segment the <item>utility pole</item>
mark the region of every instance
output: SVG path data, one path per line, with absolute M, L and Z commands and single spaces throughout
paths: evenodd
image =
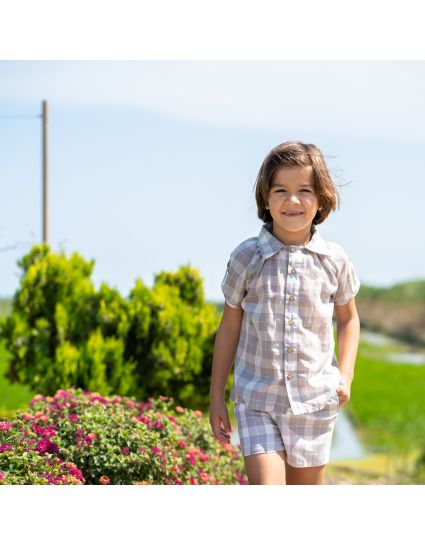
M 45 99 L 42 104 L 42 130 L 43 152 L 43 165 L 42 169 L 43 177 L 43 243 L 48 244 L 48 104 Z

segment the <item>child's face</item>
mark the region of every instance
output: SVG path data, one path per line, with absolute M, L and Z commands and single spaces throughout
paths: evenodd
M 275 174 L 269 193 L 268 208 L 273 219 L 273 229 L 276 234 L 290 239 L 307 237 L 310 232 L 312 222 L 317 212 L 319 205 L 318 198 L 314 191 L 313 184 L 313 171 L 312 166 L 302 167 L 298 166 L 292 167 L 281 167 Z M 292 213 L 301 213 L 298 215 L 288 215 Z

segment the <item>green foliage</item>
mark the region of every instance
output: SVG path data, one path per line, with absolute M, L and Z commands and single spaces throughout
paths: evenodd
M 205 304 L 202 279 L 198 271 L 187 265 L 182 267 L 175 273 L 163 272 L 155 276 L 154 286 L 150 289 L 138 278 L 127 300 L 103 282 L 97 292 L 90 279 L 95 261 L 86 262 L 75 252 L 69 259 L 63 254 L 53 254 L 47 245 L 37 245 L 17 263 L 22 271 L 20 286 L 13 299 L 12 311 L 0 325 L 0 336 L 4 338 L 10 356 L 8 377 L 11 381 L 25 384 L 37 392 L 48 395 L 60 388 L 74 387 L 97 391 L 103 394 L 135 395 L 140 398 L 165 394 L 188 406 L 207 408 L 213 348 L 219 318 L 214 305 Z
M 201 412 L 177 406 L 172 398 L 161 396 L 157 399 L 149 398 L 147 402 L 138 402 L 133 398 L 117 396 L 105 397 L 97 393 L 71 389 L 67 391 L 60 390 L 52 397 L 35 396 L 28 411 L 17 413 L 18 421 L 30 440 L 40 441 L 40 437 L 49 437 L 49 444 L 58 450 L 56 455 L 63 460 L 75 464 L 81 471 L 87 484 L 248 484 L 243 476 L 243 460 L 239 451 L 229 444 L 223 445 L 212 435 L 208 421 Z
M 364 285 L 361 286 L 358 296 L 358 300 L 365 299 L 369 299 L 378 302 L 380 301 L 397 303 L 401 302 L 406 303 L 416 303 L 420 301 L 425 302 L 425 280 L 419 279 L 400 283 L 398 283 L 390 287 L 379 287 Z

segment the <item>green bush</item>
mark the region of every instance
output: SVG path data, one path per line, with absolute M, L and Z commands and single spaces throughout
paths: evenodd
M 37 245 L 17 263 L 22 271 L 20 287 L 14 295 L 12 312 L 0 325 L 0 336 L 6 340 L 6 346 L 10 355 L 8 378 L 13 382 L 20 382 L 45 395 L 53 394 L 57 389 L 74 387 L 97 391 L 104 395 L 114 394 L 135 396 L 139 398 L 167 394 L 188 407 L 207 408 L 213 349 L 219 318 L 214 305 L 205 304 L 202 280 L 198 271 L 190 266 L 184 266 L 174 273 L 157 274 L 151 290 L 138 278 L 127 300 L 103 282 L 97 292 L 90 279 L 95 261 L 86 262 L 75 252 L 69 259 L 63 254 L 52 253 L 47 245 Z
M 53 397 L 37 395 L 30 403 L 29 411 L 17 413 L 17 421 L 23 433 L 27 434 L 27 440 L 39 441 L 43 439 L 56 447 L 56 456 L 67 462 L 71 462 L 82 471 L 86 484 L 248 484 L 243 476 L 243 460 L 238 449 L 228 444 L 223 445 L 212 435 L 208 421 L 199 410 L 195 411 L 176 405 L 172 398 L 161 396 L 157 399 L 149 398 L 147 402 L 138 402 L 134 399 L 119 396 L 105 397 L 96 392 L 86 392 L 79 389 L 70 389 L 69 391 L 59 390 Z M 0 468 L 3 460 L 0 456 Z

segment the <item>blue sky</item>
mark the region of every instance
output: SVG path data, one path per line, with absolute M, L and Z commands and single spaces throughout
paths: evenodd
M 425 189 L 422 161 L 425 139 L 425 63 L 421 61 L 173 61 L 94 62 L 0 61 L 0 195 L 2 202 L 0 226 L 0 295 L 11 296 L 19 284 L 16 260 L 41 239 L 41 119 L 3 116 L 39 115 L 43 98 L 50 102 L 50 240 L 53 250 L 77 251 L 87 259 L 96 259 L 93 278 L 97 287 L 103 280 L 126 296 L 138 277 L 151 286 L 154 274 L 189 262 L 199 269 L 205 281 L 206 299 L 222 300 L 220 285 L 230 252 L 239 242 L 258 233 L 262 223 L 257 219 L 253 188 L 256 175 L 266 153 L 275 145 L 291 138 L 314 143 L 323 150 L 341 194 L 341 207 L 318 228 L 323 237 L 342 245 L 350 256 L 363 283 L 388 287 L 396 282 L 424 277 L 425 261 L 421 232 Z

